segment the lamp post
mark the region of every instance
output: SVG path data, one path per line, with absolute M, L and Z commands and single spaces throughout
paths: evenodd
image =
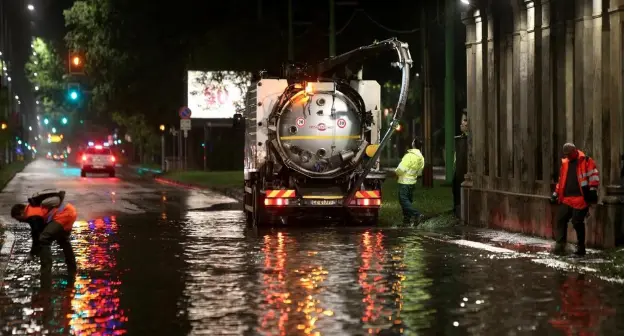
M 159 128 L 161 132 L 161 170 L 164 171 L 165 171 L 165 139 L 164 137 L 165 125 L 161 124 Z

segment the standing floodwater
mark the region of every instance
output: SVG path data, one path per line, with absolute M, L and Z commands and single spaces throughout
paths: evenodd
M 246 230 L 239 211 L 190 212 L 184 221 L 170 220 L 157 215 L 100 218 L 80 225 L 74 239 L 81 271 L 70 284 L 61 270 L 50 293 L 37 292 L 36 266 L 10 268 L 4 286 L 4 301 L 13 300 L 11 308 L 2 308 L 3 332 L 47 330 L 64 334 L 71 328 L 78 334 L 151 334 L 170 335 L 201 334 L 326 335 L 389 334 L 449 335 L 456 334 L 497 335 L 528 334 L 561 335 L 584 331 L 602 335 L 622 335 L 622 286 L 575 274 L 566 274 L 522 259 L 508 258 L 427 239 L 411 231 L 366 229 L 312 228 L 260 231 Z
M 87 187 L 79 181 L 79 172 L 61 170 L 54 183 L 63 184 L 80 214 L 72 232 L 79 273 L 68 280 L 59 248 L 54 248 L 53 284 L 49 290 L 40 289 L 37 263 L 24 263 L 30 244 L 27 226 L 10 226 L 16 241 L 0 293 L 0 334 L 101 335 L 397 335 L 621 335 L 623 331 L 623 285 L 542 265 L 522 256 L 483 251 L 430 238 L 418 230 L 327 227 L 323 226 L 255 231 L 246 227 L 240 205 L 217 194 L 195 192 L 128 179 L 93 179 Z M 36 163 L 6 188 L 15 194 L 1 193 L 0 203 L 10 207 L 16 197 L 46 185 L 52 170 L 45 163 Z

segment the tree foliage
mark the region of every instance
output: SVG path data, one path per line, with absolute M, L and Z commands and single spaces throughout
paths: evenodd
M 91 91 L 91 103 L 97 112 L 106 111 L 111 99 L 115 95 L 116 81 L 120 72 L 116 70 L 124 66 L 127 59 L 126 53 L 114 48 L 112 36 L 116 32 L 113 27 L 113 15 L 111 9 L 111 4 L 109 0 L 91 0 L 87 1 L 75 1 L 72 7 L 64 11 L 64 17 L 68 30 L 65 39 L 69 49 L 83 53 L 85 57 L 85 68 L 88 80 L 86 83 Z
M 157 150 L 159 143 L 159 137 L 147 121 L 146 117 L 140 114 L 129 115 L 118 112 L 113 112 L 112 117 L 113 121 L 124 128 L 127 133 L 131 138 L 131 142 L 138 151 L 142 162 L 146 162 L 147 156 Z
M 27 78 L 32 85 L 37 88 L 39 102 L 44 113 L 55 115 L 68 114 L 73 108 L 66 103 L 65 96 L 66 78 L 64 70 L 64 66 L 59 54 L 51 44 L 40 38 L 34 38 L 32 43 L 34 52 L 30 57 L 25 66 L 25 70 Z

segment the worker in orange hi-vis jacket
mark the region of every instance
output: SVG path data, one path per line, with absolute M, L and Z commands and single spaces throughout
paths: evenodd
M 576 232 L 577 240 L 577 249 L 575 256 L 585 256 L 585 220 L 589 211 L 589 205 L 593 204 L 597 204 L 598 200 L 597 190 L 599 186 L 599 173 L 595 161 L 581 151 L 577 149 L 573 143 L 568 143 L 563 146 L 563 157 L 559 177 L 555 190 L 550 199 L 552 203 L 559 203 L 560 207 L 556 216 L 557 220 L 556 227 L 556 244 L 554 250 L 555 253 L 564 253 L 567 236 L 567 227 L 570 219 Z
M 68 272 L 72 274 L 77 272 L 76 259 L 70 241 L 70 236 L 73 225 L 77 217 L 77 213 L 76 209 L 72 204 L 61 201 L 56 205 L 50 208 L 37 202 L 33 205 L 30 198 L 28 204 L 18 204 L 14 205 L 11 211 L 11 216 L 21 222 L 31 222 L 38 217 L 43 219 L 43 229 L 33 234 L 34 243 L 31 252 L 32 255 L 39 255 L 40 259 L 42 274 L 50 274 L 52 270 L 52 260 L 51 245 L 54 240 L 59 244 L 63 251 Z M 36 234 L 40 234 L 36 245 L 35 238 Z

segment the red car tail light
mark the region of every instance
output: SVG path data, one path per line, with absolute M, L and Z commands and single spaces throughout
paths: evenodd
M 112 162 L 115 162 L 116 160 L 117 159 L 113 156 L 110 157 L 112 158 L 110 158 Z
M 82 156 L 82 161 L 87 161 L 87 156 L 85 155 Z

